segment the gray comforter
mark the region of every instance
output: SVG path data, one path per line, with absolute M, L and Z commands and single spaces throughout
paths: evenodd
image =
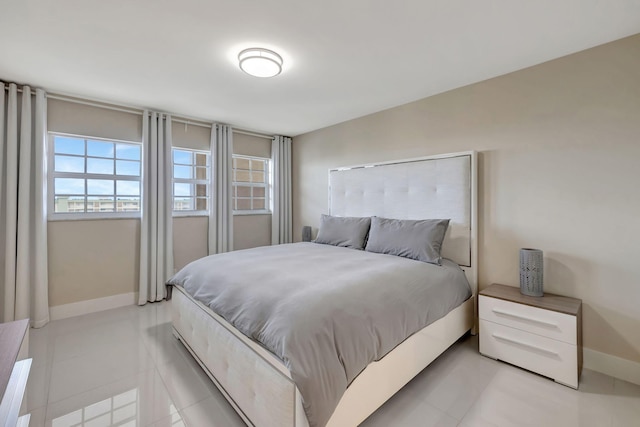
M 305 410 L 311 427 L 321 427 L 327 423 L 347 387 L 368 364 L 379 359 L 415 332 L 444 316 L 471 296 L 470 289 L 463 272 L 455 263 L 445 260 L 438 266 L 399 257 L 313 243 L 294 243 L 232 252 L 206 257 L 191 263 L 169 280 L 168 284 L 182 286 L 188 293 L 224 318 L 244 334 L 258 342 L 281 359 L 289 370 L 302 396 Z

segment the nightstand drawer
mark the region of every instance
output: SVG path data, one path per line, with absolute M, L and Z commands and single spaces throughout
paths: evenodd
M 480 295 L 479 300 L 479 318 L 503 325 L 511 327 L 535 334 L 561 341 L 573 345 L 577 345 L 576 318 L 577 317 L 554 311 L 542 309 L 512 302 L 496 298 Z
M 577 346 L 569 344 L 501 325 L 480 319 L 480 352 L 487 356 L 513 364 L 551 378 L 558 382 L 574 388 L 578 385 Z

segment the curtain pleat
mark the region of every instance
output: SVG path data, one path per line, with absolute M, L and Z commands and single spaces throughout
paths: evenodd
M 211 142 L 211 151 L 213 159 L 213 173 L 211 173 L 210 194 L 210 200 L 211 206 L 210 210 L 209 223 L 208 250 L 209 255 L 226 252 L 233 250 L 233 220 L 232 197 L 232 164 L 233 144 L 232 127 L 218 124 L 212 127 Z
M 35 109 L 32 104 L 32 92 L 29 86 L 22 87 L 22 95 L 19 101 L 17 85 L 9 84 L 8 99 L 5 99 L 5 84 L 0 82 L 0 179 L 0 199 L 2 207 L 0 215 L 0 238 L 3 242 L 1 256 L 4 261 L 0 266 L 2 270 L 2 320 L 7 321 L 30 318 L 32 327 L 40 327 L 49 322 L 47 258 L 46 196 L 47 192 L 46 169 L 46 100 L 44 91 L 36 89 Z
M 140 243 L 140 275 L 138 304 L 142 305 L 148 302 L 160 301 L 166 297 L 165 281 L 173 274 L 173 267 L 172 194 L 171 116 L 157 113 L 145 111 L 143 115 L 143 149 L 144 153 L 143 172 L 143 182 Z
M 293 241 L 292 232 L 291 165 L 291 138 L 282 136 L 274 136 L 272 143 L 273 183 L 272 231 L 272 245 L 290 243 Z

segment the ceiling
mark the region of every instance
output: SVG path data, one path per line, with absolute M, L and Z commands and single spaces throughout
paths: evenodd
M 0 79 L 42 87 L 50 91 L 176 113 L 226 123 L 245 129 L 293 136 L 523 68 L 640 32 L 640 0 L 541 0 L 531 1 L 493 0 L 321 0 L 0 0 Z M 278 51 L 285 60 L 283 74 L 267 80 L 251 77 L 241 72 L 234 60 L 240 50 L 256 45 Z

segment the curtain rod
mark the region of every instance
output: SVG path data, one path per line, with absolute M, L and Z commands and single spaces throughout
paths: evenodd
M 14 84 L 19 87 L 17 87 L 17 92 L 22 93 L 23 91 L 22 86 L 26 86 L 24 85 L 20 85 L 16 83 L 12 83 L 2 82 L 6 85 L 4 87 L 5 91 L 9 91 L 9 86 L 12 84 Z M 36 91 L 37 88 L 35 88 L 31 87 L 31 95 L 35 97 Z
M 274 136 L 272 135 L 263 134 L 244 130 L 240 129 L 233 128 L 233 132 L 236 133 L 245 135 L 250 136 L 262 138 L 272 140 Z

